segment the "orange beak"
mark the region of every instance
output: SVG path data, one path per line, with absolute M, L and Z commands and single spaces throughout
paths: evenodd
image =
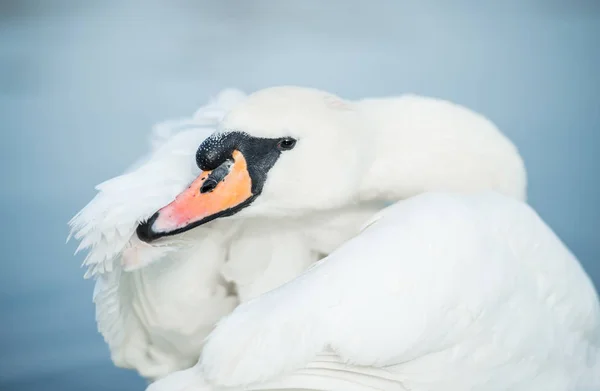
M 219 217 L 232 215 L 252 200 L 252 180 L 248 171 L 247 163 L 242 153 L 236 150 L 232 154 L 233 162 L 227 161 L 212 171 L 203 171 L 192 183 L 188 188 L 177 196 L 175 200 L 155 213 L 148 221 L 140 225 L 137 230 L 138 237 L 145 242 L 150 242 L 161 237 L 181 233 Z

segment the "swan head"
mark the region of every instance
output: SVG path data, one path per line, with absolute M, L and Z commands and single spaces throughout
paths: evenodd
M 334 208 L 353 202 L 362 177 L 368 170 L 369 148 L 360 114 L 353 104 L 332 94 L 314 89 L 295 87 L 275 87 L 259 91 L 251 95 L 227 114 L 215 132 L 199 146 L 195 160 L 202 171 L 198 178 L 170 204 L 159 210 L 145 223 L 138 227 L 138 236 L 147 243 L 161 237 L 180 233 L 221 217 L 274 217 L 297 216 L 310 212 Z

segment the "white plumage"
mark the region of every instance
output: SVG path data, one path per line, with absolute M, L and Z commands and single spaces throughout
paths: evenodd
M 298 147 L 282 156 L 272 169 L 260 197 L 239 215 L 272 218 L 329 210 L 359 201 L 404 199 L 367 222 L 365 230 L 289 283 L 238 306 L 210 335 L 196 367 L 171 375 L 149 387 L 151 391 L 257 390 L 303 388 L 314 390 L 409 390 L 413 391 L 590 390 L 600 389 L 600 314 L 597 293 L 576 259 L 524 201 L 526 180 L 523 164 L 514 146 L 487 120 L 465 109 L 446 102 L 417 97 L 351 102 L 314 90 L 290 87 L 280 87 L 257 92 L 228 113 L 218 128 L 223 132 L 235 130 L 257 137 L 295 137 Z M 324 167 L 332 174 L 312 197 L 315 172 Z
M 78 250 L 89 249 L 83 265 L 87 268 L 86 277 L 93 277 L 97 279 L 93 297 L 99 330 L 108 344 L 115 364 L 122 367 L 136 369 L 144 377 L 157 378 L 195 363 L 203 339 L 212 328 L 215 321 L 232 310 L 237 304 L 237 299 L 227 294 L 226 287 L 219 275 L 219 269 L 225 261 L 225 238 L 228 227 L 216 221 L 212 228 L 203 228 L 187 234 L 187 238 L 177 238 L 157 246 L 151 246 L 140 241 L 135 235 L 136 226 L 174 198 L 200 172 L 193 160 L 197 147 L 212 131 L 227 109 L 244 98 L 244 94 L 236 90 L 226 90 L 195 114 L 193 118 L 159 124 L 155 128 L 151 140 L 152 153 L 137 163 L 126 173 L 96 186 L 99 194 L 70 221 L 72 236 L 81 241 Z
M 243 390 L 242 385 L 263 382 L 247 388 L 260 390 L 299 388 L 319 390 L 504 391 L 532 391 L 598 390 L 600 386 L 600 312 L 597 297 L 590 281 L 570 252 L 529 206 L 513 199 L 493 193 L 466 195 L 451 193 L 427 193 L 396 204 L 385 210 L 360 234 L 290 283 L 240 306 L 211 333 L 198 367 L 170 376 L 150 387 L 151 391 L 182 391 L 221 390 L 206 383 L 232 387 L 227 390 Z M 327 347 L 336 355 L 320 353 Z
M 155 127 L 151 140 L 152 152 L 122 175 L 98 185 L 96 197 L 71 220 L 71 236 L 81 241 L 78 250 L 89 250 L 83 265 L 87 268 L 86 277 L 96 278 L 94 298 L 98 328 L 109 346 L 113 362 L 118 366 L 137 370 L 145 378 L 156 379 L 178 370 L 188 368 L 196 362 L 204 339 L 218 320 L 238 304 L 280 285 L 296 276 L 357 232 L 361 224 L 384 205 L 378 203 L 350 206 L 318 214 L 311 214 L 293 219 L 267 220 L 261 219 L 219 220 L 151 246 L 139 240 L 135 234 L 136 226 L 170 201 L 190 183 L 200 172 L 193 159 L 199 144 L 214 131 L 218 122 L 233 105 L 246 98 L 239 90 L 225 90 L 206 106 L 199 109 L 191 119 L 164 122 Z

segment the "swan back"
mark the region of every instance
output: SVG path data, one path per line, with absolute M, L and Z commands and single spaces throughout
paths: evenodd
M 377 153 L 369 174 L 363 178 L 362 198 L 386 198 L 392 200 L 403 199 L 429 191 L 447 191 L 472 192 L 492 190 L 520 200 L 526 200 L 527 179 L 524 163 L 515 145 L 487 118 L 462 106 L 444 100 L 414 95 L 407 95 L 382 99 L 369 99 L 358 102 L 357 106 L 368 120 Z

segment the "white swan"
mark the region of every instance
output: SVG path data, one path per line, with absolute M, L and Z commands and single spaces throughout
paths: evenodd
M 278 286 L 296 276 L 321 257 L 331 251 L 357 232 L 361 224 L 382 208 L 381 204 L 351 206 L 322 214 L 265 223 L 259 219 L 228 221 L 219 220 L 151 246 L 139 240 L 135 234 L 136 227 L 161 207 L 173 200 L 200 172 L 194 158 L 198 145 L 215 130 L 215 126 L 229 108 L 245 99 L 245 94 L 236 90 L 224 90 L 218 97 L 196 112 L 192 119 L 165 122 L 156 126 L 152 139 L 152 152 L 124 174 L 100 184 L 96 197 L 70 221 L 73 236 L 81 241 L 78 250 L 90 249 L 84 264 L 87 268 L 86 276 L 97 278 L 94 295 L 98 328 L 109 346 L 113 362 L 120 367 L 136 369 L 142 376 L 152 380 L 191 366 L 197 361 L 203 341 L 218 319 L 231 311 L 237 304 Z M 234 284 L 235 292 L 230 292 L 230 284 Z
M 239 306 L 210 334 L 197 366 L 170 376 L 148 387 L 152 391 L 272 389 L 453 391 L 458 390 L 594 390 L 600 388 L 600 311 L 596 292 L 575 258 L 524 201 L 525 177 L 522 163 L 513 146 L 483 119 L 451 104 L 414 97 L 353 103 L 316 90 L 282 87 L 260 91 L 233 109 L 222 122 L 220 130 L 203 143 L 196 158 L 217 183 L 204 188 L 208 176 L 203 174 L 191 187 L 141 227 L 140 235 L 146 242 L 197 226 L 225 214 L 268 217 L 299 214 L 341 206 L 359 200 L 407 198 L 431 190 L 447 190 L 402 200 L 374 218 L 361 233 L 293 281 Z M 497 193 L 480 192 L 489 188 Z

